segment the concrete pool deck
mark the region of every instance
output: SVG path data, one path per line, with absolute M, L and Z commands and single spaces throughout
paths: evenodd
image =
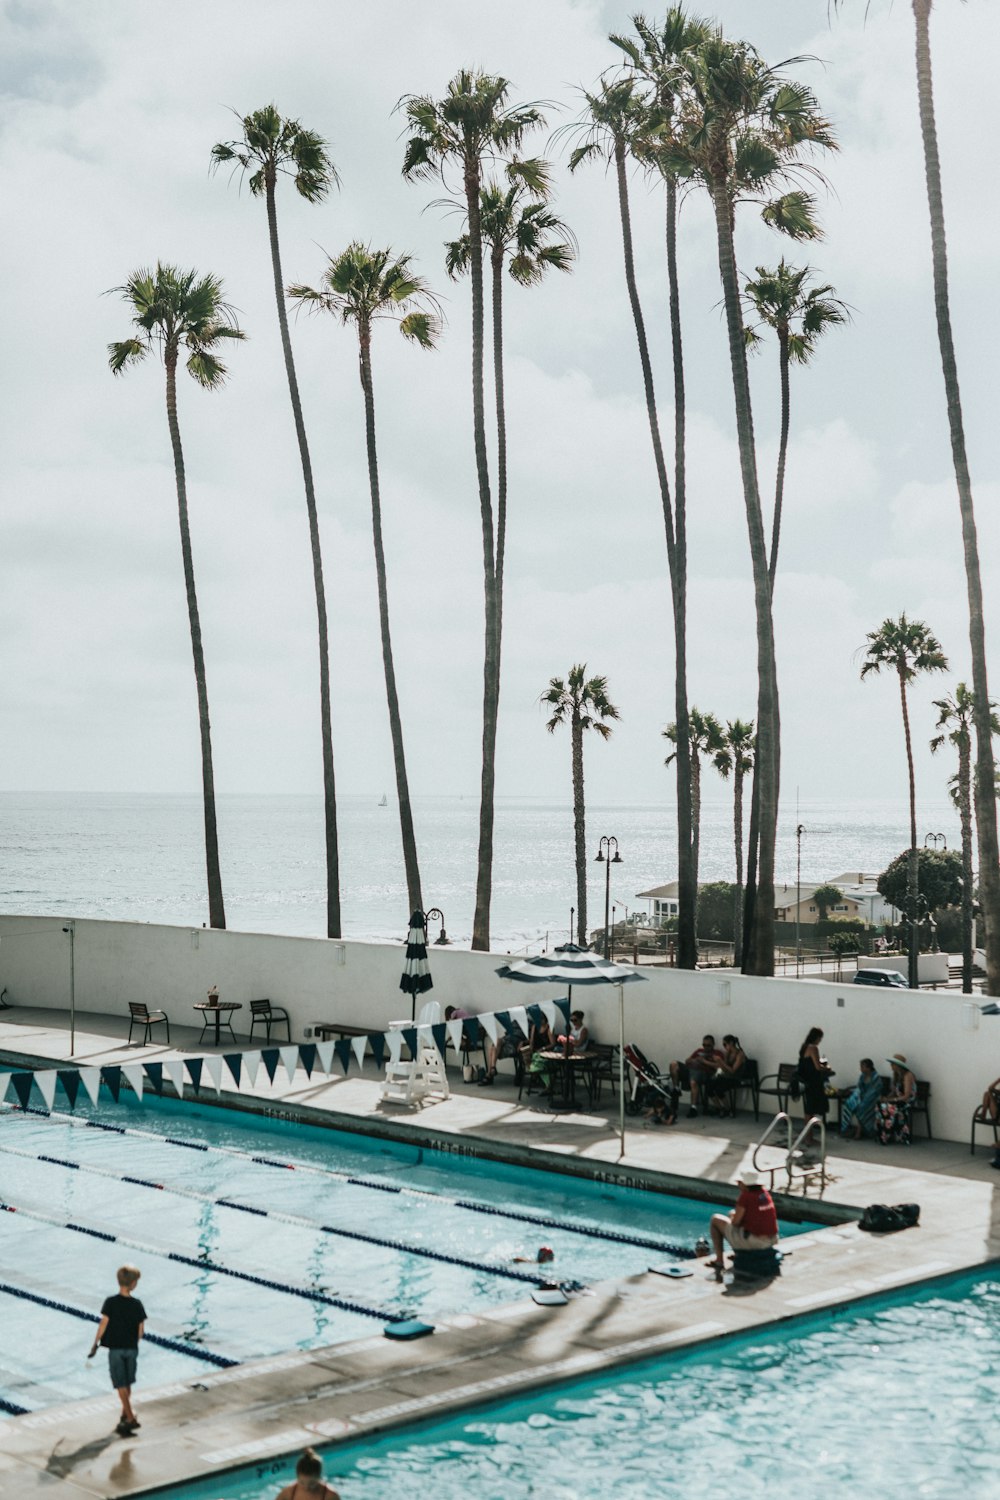
M 921 1141 L 909 1150 L 834 1142 L 825 1197 L 835 1220 L 872 1201 L 920 1203 L 921 1228 L 883 1239 L 864 1235 L 849 1221 L 796 1237 L 779 1280 L 751 1292 L 722 1285 L 702 1265 L 678 1282 L 648 1274 L 599 1284 L 561 1308 L 542 1308 L 528 1301 L 443 1321 L 433 1337 L 402 1346 L 380 1337 L 262 1360 L 168 1387 L 141 1392 L 142 1435 L 124 1441 L 112 1433 L 118 1405 L 113 1394 L 4 1421 L 0 1427 L 0 1495 L 30 1495 L 121 1496 L 221 1473 L 227 1467 L 257 1462 L 266 1489 L 274 1461 L 314 1441 L 355 1437 L 733 1334 L 970 1268 L 1000 1256 L 1000 1185 L 984 1148 L 971 1158 L 966 1144 Z M 450 1099 L 413 1111 L 380 1107 L 378 1077 L 372 1061 L 346 1079 L 263 1077 L 245 1101 L 251 1108 L 298 1113 L 344 1128 L 390 1131 L 395 1137 L 624 1181 L 692 1190 L 698 1178 L 726 1192 L 764 1127 L 748 1112 L 726 1121 L 695 1119 L 669 1129 L 644 1129 L 629 1121 L 625 1158 L 619 1163 L 616 1107 L 559 1116 L 518 1101 L 509 1081 L 490 1089 L 458 1086 Z M 66 1017 L 58 1012 L 20 1010 L 0 1014 L 0 1058 L 27 1066 L 67 1060 Z M 176 1049 L 125 1047 L 121 1018 L 78 1015 L 76 1061 L 84 1065 L 196 1053 L 197 1030 L 175 1033 Z M 802 1207 L 810 1220 L 823 1212 L 812 1195 Z

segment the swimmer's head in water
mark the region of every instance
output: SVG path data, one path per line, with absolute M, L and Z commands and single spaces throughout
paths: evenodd
M 537 1258 L 538 1263 L 547 1263 L 554 1260 L 554 1252 L 549 1246 L 543 1246 L 538 1249 Z

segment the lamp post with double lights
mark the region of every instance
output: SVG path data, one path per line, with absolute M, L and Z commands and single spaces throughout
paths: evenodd
M 599 851 L 594 862 L 605 863 L 606 867 L 605 913 L 604 924 L 604 959 L 610 959 L 610 875 L 611 865 L 622 862 L 617 838 L 613 836 L 603 836 L 599 842 Z
M 796 826 L 797 856 L 796 905 L 795 939 L 796 957 L 796 977 L 800 977 L 801 961 L 800 932 L 801 882 L 801 854 L 802 838 L 806 830 L 801 823 Z

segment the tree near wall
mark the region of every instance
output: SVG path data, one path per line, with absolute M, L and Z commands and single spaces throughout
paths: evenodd
M 903 913 L 909 922 L 941 907 L 955 906 L 961 903 L 963 887 L 961 855 L 956 851 L 920 849 L 918 853 L 918 899 L 916 912 L 911 911 L 908 899 L 908 877 L 910 850 L 898 855 L 878 877 L 877 889 L 886 901 Z

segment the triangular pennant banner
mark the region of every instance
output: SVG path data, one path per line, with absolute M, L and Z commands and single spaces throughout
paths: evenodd
M 486 1032 L 491 1042 L 496 1043 L 500 1029 L 497 1024 L 496 1017 L 490 1013 L 485 1013 L 480 1018 L 483 1028 Z
M 279 1049 L 279 1055 L 283 1066 L 287 1074 L 290 1083 L 294 1081 L 294 1077 L 298 1066 L 299 1054 L 299 1049 L 297 1045 L 288 1045 Z
M 541 1001 L 539 1007 L 550 1027 L 554 1027 L 556 1023 L 556 1007 L 553 1001 Z
M 315 1044 L 310 1043 L 306 1043 L 299 1046 L 299 1060 L 307 1075 L 310 1080 L 316 1064 L 317 1050 Z
M 223 1057 L 217 1056 L 205 1056 L 204 1061 L 204 1070 L 217 1093 L 221 1089 Z
M 140 1102 L 143 1094 L 144 1078 L 142 1064 L 122 1064 L 122 1075 L 128 1082 Z
M 526 1012 L 530 1025 L 539 1026 L 544 1016 L 544 1012 L 541 1005 L 537 1004 L 533 1004 L 526 1007 Z
M 185 1071 L 183 1062 L 179 1060 L 170 1060 L 163 1063 L 163 1069 L 166 1076 L 173 1086 L 178 1098 L 183 1097 Z
M 11 1081 L 13 1088 L 22 1108 L 27 1110 L 35 1076 L 30 1072 L 16 1072 L 12 1074 Z
M 348 1071 L 352 1053 L 349 1039 L 344 1038 L 337 1041 L 334 1046 L 334 1052 L 346 1076 Z
M 570 1017 L 570 1001 L 566 998 L 555 1000 L 554 1004 L 561 1013 L 563 1018 L 563 1024 L 568 1028 Z
M 78 1071 L 74 1069 L 59 1072 L 58 1076 L 64 1090 L 71 1109 L 75 1108 L 80 1086 L 80 1079 Z
M 377 1070 L 382 1068 L 386 1050 L 386 1037 L 383 1032 L 368 1033 L 367 1040 L 371 1046 Z M 394 1060 L 398 1060 L 398 1050 Z
M 399 1062 L 403 1044 L 403 1036 L 400 1030 L 391 1030 L 390 1032 L 383 1034 L 383 1051 L 387 1046 L 390 1059 L 393 1065 Z
M 479 1045 L 482 1028 L 479 1018 L 474 1017 L 467 1017 L 462 1024 L 469 1042 L 470 1048 L 475 1049 Z
M 351 1048 L 359 1069 L 363 1067 L 367 1043 L 367 1037 L 363 1035 L 351 1039 Z
M 446 1025 L 443 1023 L 438 1023 L 431 1026 L 431 1032 L 434 1043 L 443 1060 L 445 1059 L 446 1047 Z
M 456 1051 L 461 1051 L 463 1027 L 463 1020 L 450 1020 L 445 1023 L 445 1027 L 447 1035 Z
M 154 1090 L 158 1095 L 162 1093 L 163 1073 L 163 1065 L 158 1062 L 153 1063 L 146 1063 L 142 1065 L 146 1076 Z
M 120 1065 L 109 1065 L 101 1068 L 101 1078 L 111 1093 L 115 1103 L 119 1103 L 122 1072 Z
M 262 1059 L 261 1051 L 253 1050 L 242 1053 L 242 1063 L 248 1086 L 254 1088 Z
M 495 1013 L 495 1021 L 505 1034 L 510 1032 L 512 1028 L 511 1016 L 509 1011 L 505 1010 Z
M 530 1024 L 529 1024 L 525 1007 L 512 1007 L 510 1011 L 510 1017 L 512 1024 L 520 1030 L 524 1038 L 527 1039 L 529 1035 Z
M 55 1069 L 43 1069 L 35 1073 L 35 1082 L 41 1094 L 47 1109 L 52 1110 L 57 1080 Z
M 198 1057 L 186 1059 L 184 1065 L 191 1083 L 196 1093 L 199 1091 L 205 1058 Z
M 268 1074 L 269 1080 L 273 1084 L 279 1061 L 279 1052 L 277 1048 L 262 1049 L 260 1056 L 264 1066 Z
M 333 1044 L 330 1040 L 316 1044 L 317 1065 L 323 1073 L 331 1074 L 333 1067 Z
M 401 1033 L 402 1038 L 406 1045 L 411 1059 L 415 1060 L 417 1055 L 418 1043 L 417 1028 L 412 1026 L 402 1028 Z
M 95 1107 L 98 1103 L 101 1078 L 101 1070 L 96 1067 L 87 1067 L 79 1069 L 79 1078 L 91 1101 Z
M 8 1092 L 9 1082 L 11 1075 L 8 1073 L 0 1073 L 0 1104 L 4 1104 Z
M 239 1090 L 243 1067 L 242 1056 L 239 1052 L 231 1054 L 224 1054 L 223 1059 L 229 1071 L 235 1085 Z

